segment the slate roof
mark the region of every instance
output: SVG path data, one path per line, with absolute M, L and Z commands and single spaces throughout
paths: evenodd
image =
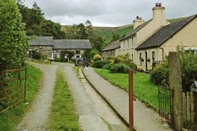
M 30 40 L 29 41 L 30 46 L 31 45 L 38 46 L 45 46 L 49 45 L 52 46 L 53 44 L 53 37 L 51 36 L 37 36 L 36 39 Z
M 106 46 L 102 51 L 102 52 L 105 51 L 113 50 L 119 48 L 120 48 L 120 41 L 118 40 L 116 41 L 115 41 Z
M 146 49 L 148 48 L 159 47 L 165 42 L 178 32 L 194 19 L 197 17 L 197 14 L 196 14 L 194 15 L 193 15 L 184 19 L 173 23 L 165 26 L 160 29 L 150 37 L 146 40 L 139 46 L 135 49 L 137 50 Z
M 89 40 L 87 39 L 74 39 L 70 40 L 64 39 L 53 39 L 53 37 L 51 36 L 37 36 L 36 39 L 30 40 L 29 41 L 30 46 L 52 46 L 54 50 L 55 48 L 56 50 L 61 49 L 66 49 L 73 50 L 80 49 L 78 50 L 83 49 L 90 49 L 92 48 Z
M 54 40 L 53 42 L 54 44 L 53 49 L 68 49 L 72 50 L 73 48 L 73 50 L 80 49 L 90 49 L 92 48 L 89 40 L 85 39 L 81 39 L 75 40 L 76 39 L 64 40 L 66 39 L 62 40 L 61 39 L 57 40 Z
M 119 40 L 121 41 L 126 39 L 132 36 L 136 35 L 136 33 L 142 29 L 144 27 L 150 22 L 153 20 L 151 19 L 149 20 L 138 26 L 138 27 L 131 31 L 131 32 L 121 39 Z

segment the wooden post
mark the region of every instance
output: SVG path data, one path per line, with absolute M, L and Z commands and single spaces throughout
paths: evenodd
M 131 69 L 129 72 L 129 125 L 130 131 L 134 131 L 134 127 L 133 112 L 133 72 Z
M 180 61 L 179 54 L 176 52 L 170 52 L 169 55 L 169 60 L 168 58 L 169 66 L 169 81 L 170 89 L 175 90 L 173 91 L 174 93 L 172 99 L 172 109 L 171 114 L 173 124 L 174 122 L 175 130 L 177 131 L 181 131 L 182 127 L 181 118 L 181 97 L 182 85 L 181 74 Z

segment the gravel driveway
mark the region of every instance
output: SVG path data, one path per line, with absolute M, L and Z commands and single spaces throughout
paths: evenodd
M 76 112 L 79 114 L 79 124 L 82 130 L 87 131 L 125 131 L 129 130 L 125 126 L 108 106 L 92 88 L 87 82 L 80 72 L 80 80 L 76 75 L 72 69 L 73 64 L 63 63 L 54 63 L 53 61 L 52 65 L 45 65 L 37 64 L 33 63 L 36 67 L 42 70 L 44 74 L 44 79 L 43 86 L 38 93 L 36 98 L 33 103 L 32 106 L 25 116 L 21 122 L 17 127 L 17 131 L 44 131 L 48 130 L 46 125 L 48 118 L 48 113 L 51 105 L 56 76 L 56 72 L 57 68 L 62 70 L 68 83 L 69 87 L 72 92 L 77 110 Z

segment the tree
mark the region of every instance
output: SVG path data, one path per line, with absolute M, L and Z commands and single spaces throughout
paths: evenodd
M 104 42 L 103 41 L 102 37 L 99 37 L 95 35 L 94 35 L 90 38 L 90 42 L 91 40 L 93 50 L 95 50 L 99 52 L 101 52 L 103 45 Z
M 39 6 L 34 2 L 34 3 L 31 9 L 23 5 L 19 2 L 18 1 L 18 6 L 23 17 L 23 22 L 26 23 L 26 27 L 27 35 L 30 36 L 34 35 L 41 36 L 53 36 L 53 38 L 58 39 L 64 39 L 66 36 L 65 32 L 61 31 L 61 25 L 50 20 L 46 20 L 43 15 L 45 15 L 44 14 Z
M 26 53 L 29 47 L 28 41 L 26 35 L 25 29 L 25 25 L 26 24 L 22 23 L 22 16 L 16 4 L 16 1 L 14 0 L 0 0 L 0 11 L 1 15 L 0 22 L 0 31 L 1 29 L 0 36 L 0 40 L 1 38 L 0 45 L 0 71 L 1 71 L 9 69 L 20 68 L 24 66 L 24 64 Z
M 118 40 L 121 38 L 119 34 L 117 33 L 112 33 L 112 38 L 111 42 Z

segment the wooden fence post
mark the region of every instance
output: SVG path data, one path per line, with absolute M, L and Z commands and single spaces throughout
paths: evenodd
M 134 113 L 133 108 L 133 72 L 131 69 L 129 72 L 129 125 L 130 131 L 134 131 L 134 120 L 133 111 Z
M 172 109 L 171 113 L 172 121 L 173 122 L 175 127 L 174 127 L 176 131 L 181 131 L 182 127 L 181 118 L 181 96 L 182 84 L 181 75 L 180 60 L 178 52 L 171 52 L 170 51 L 168 60 L 169 64 L 169 81 L 170 89 L 172 89 L 174 93 L 173 92 L 172 101 Z

